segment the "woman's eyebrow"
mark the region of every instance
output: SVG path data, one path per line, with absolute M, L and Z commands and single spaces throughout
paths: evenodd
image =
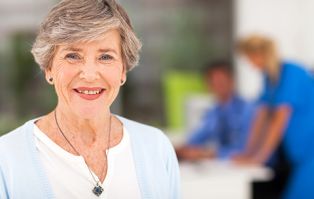
M 108 48 L 104 49 L 99 49 L 98 52 L 113 52 L 111 53 L 117 54 L 117 51 L 111 48 Z
M 84 51 L 80 48 L 70 47 L 68 47 L 61 50 L 62 51 L 70 51 L 77 52 L 81 52 Z M 114 49 L 110 48 L 107 48 L 103 49 L 99 49 L 98 52 L 111 52 L 117 54 L 117 51 Z
M 62 51 L 69 51 L 80 52 L 84 51 L 82 49 L 73 47 L 68 47 L 61 50 Z

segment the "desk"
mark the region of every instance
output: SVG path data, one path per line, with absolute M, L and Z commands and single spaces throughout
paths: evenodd
M 271 179 L 273 175 L 272 171 L 269 169 L 264 167 L 248 166 L 238 166 L 231 163 L 227 161 L 204 161 L 196 163 L 181 162 L 180 165 L 181 175 L 182 191 L 183 199 L 251 199 L 251 185 L 253 181 L 267 181 Z

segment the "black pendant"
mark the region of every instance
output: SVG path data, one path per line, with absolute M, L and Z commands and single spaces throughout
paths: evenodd
M 98 184 L 94 187 L 93 192 L 96 196 L 100 196 L 102 193 L 104 189 L 99 185 Z

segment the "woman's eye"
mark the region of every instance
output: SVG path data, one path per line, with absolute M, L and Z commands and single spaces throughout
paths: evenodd
M 75 60 L 79 60 L 80 58 L 80 56 L 79 55 L 74 53 L 69 53 L 71 54 L 68 54 L 64 57 L 67 59 Z
M 102 60 L 111 60 L 114 58 L 110 55 L 106 54 L 102 55 L 101 56 L 99 59 Z

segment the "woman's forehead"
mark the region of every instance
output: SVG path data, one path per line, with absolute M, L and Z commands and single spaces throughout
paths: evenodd
M 57 46 L 58 51 L 75 51 L 79 52 L 87 50 L 92 48 L 93 49 L 97 49 L 97 51 L 116 51 L 121 49 L 121 38 L 119 32 L 115 30 L 112 30 L 105 33 L 101 36 L 95 39 L 87 41 L 81 41 L 69 43 L 64 43 Z

